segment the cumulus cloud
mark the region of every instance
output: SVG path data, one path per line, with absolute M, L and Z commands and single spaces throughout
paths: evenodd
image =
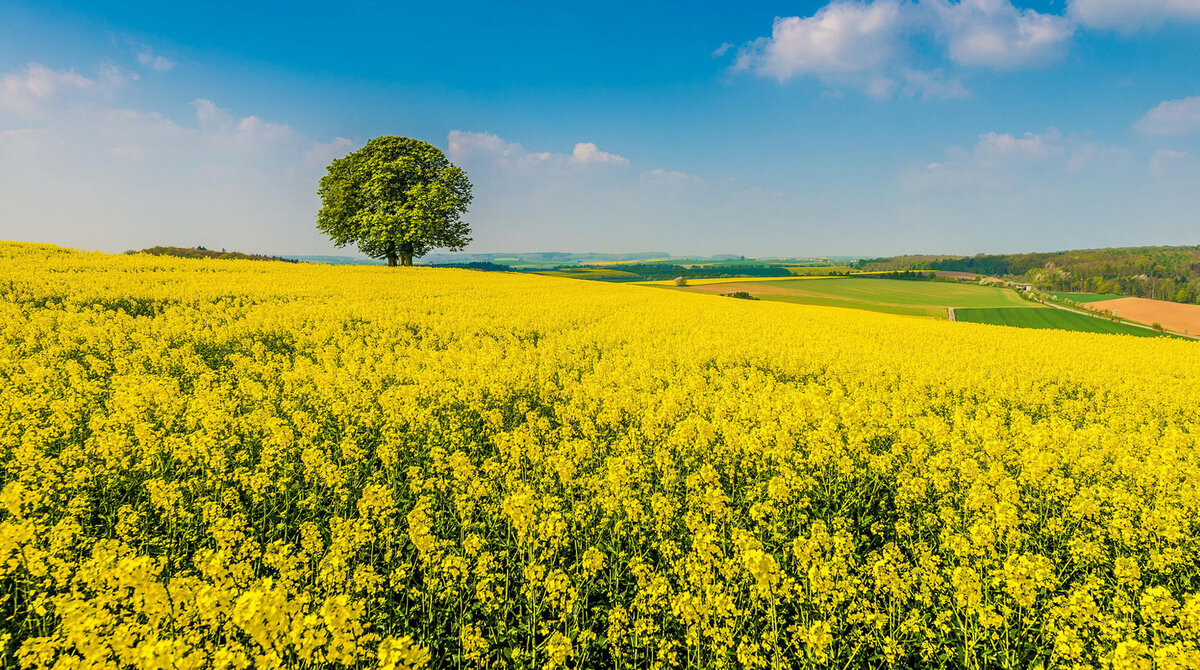
M 1163 149 L 1155 152 L 1151 158 L 1149 164 L 1152 173 L 1157 177 L 1168 180 L 1180 179 L 1184 180 L 1193 179 L 1200 176 L 1200 157 L 1188 152 L 1173 150 Z
M 822 7 L 811 17 L 776 17 L 771 36 L 760 38 L 742 48 L 734 63 L 734 70 L 745 70 L 783 81 L 802 75 L 824 76 L 871 71 L 878 68 L 895 55 L 904 27 L 906 16 L 900 3 L 893 0 L 879 0 L 871 3 L 837 2 Z
M 628 166 L 629 160 L 616 154 L 600 150 L 595 143 L 583 142 L 575 144 L 570 154 L 550 152 L 530 152 L 518 143 L 507 142 L 494 134 L 453 130 L 448 135 L 448 154 L 451 160 L 456 162 L 483 159 L 495 167 L 510 169 L 526 169 L 541 168 L 562 169 L 585 166 Z
M 304 156 L 305 164 L 315 167 L 325 167 L 333 160 L 344 156 L 356 147 L 355 143 L 347 138 L 338 137 L 326 143 L 314 142 Z
M 910 192 L 949 187 L 992 187 L 1014 185 L 1049 171 L 1061 173 L 1074 173 L 1099 165 L 1112 165 L 1127 162 L 1130 153 L 1122 148 L 1097 143 L 1081 135 L 1064 135 L 1056 129 L 1052 128 L 1040 133 L 1027 132 L 1021 135 L 1006 133 L 988 132 L 980 134 L 973 145 L 966 147 L 956 146 L 948 149 L 944 160 L 910 168 L 901 173 L 900 184 L 903 190 Z
M 902 66 L 897 71 L 901 92 L 908 97 L 918 97 L 924 100 L 935 99 L 966 99 L 972 97 L 972 93 L 963 83 L 961 77 L 947 75 L 943 70 L 939 69 L 924 71 Z
M 930 73 L 914 66 L 919 43 L 935 42 L 945 59 L 953 65 L 1003 70 L 1046 66 L 1063 58 L 1075 28 L 1070 18 L 1016 7 L 1007 0 L 925 0 L 919 3 L 896 0 L 834 0 L 810 16 L 776 17 L 770 35 L 745 44 L 739 49 L 731 69 L 781 81 L 812 75 L 830 87 L 851 86 L 879 99 L 899 94 L 929 98 L 961 98 L 969 95 L 959 76 L 946 76 L 939 67 Z
M 118 68 L 110 67 L 101 68 L 95 77 L 87 77 L 72 70 L 56 71 L 37 63 L 29 63 L 24 70 L 6 73 L 0 76 L 0 110 L 21 115 L 32 115 L 39 112 L 49 103 L 57 98 L 70 97 L 80 94 L 110 93 L 128 78 Z
M 586 143 L 577 143 L 574 147 L 570 159 L 572 162 L 580 164 L 599 164 L 628 165 L 629 161 L 623 157 L 615 154 L 599 150 L 597 146 L 593 143 L 588 142 Z
M 585 142 L 575 144 L 570 153 L 535 151 L 491 133 L 453 130 L 447 136 L 448 156 L 470 173 L 477 195 L 470 217 L 479 223 L 475 237 L 479 248 L 518 250 L 571 249 L 619 250 L 668 248 L 675 252 L 698 252 L 703 248 L 740 248 L 753 228 L 780 215 L 779 194 L 739 184 L 735 179 L 706 177 L 676 170 L 634 165 L 629 160 Z M 539 241 L 529 248 L 530 240 Z
M 1181 99 L 1164 101 L 1147 112 L 1137 123 L 1135 127 L 1140 133 L 1151 136 L 1176 136 L 1200 132 L 1200 97 L 1189 97 Z
M 155 54 L 150 46 L 143 46 L 137 55 L 137 59 L 140 65 L 146 68 L 159 72 L 163 72 L 172 69 L 175 65 L 174 61 L 160 55 Z
M 0 197 L 6 213 L 0 219 L 0 239 L 27 239 L 116 251 L 155 244 L 201 244 L 254 251 L 322 253 L 332 248 L 312 227 L 316 209 L 315 188 L 325 157 L 350 150 L 354 144 L 342 138 L 323 143 L 304 137 L 290 126 L 253 115 L 237 115 L 206 99 L 193 100 L 190 114 L 173 119 L 157 111 L 122 106 L 114 82 L 102 72 L 93 78 L 32 64 L 22 70 L 0 76 L 3 110 L 11 111 L 9 127 L 0 130 Z
M 933 22 L 933 31 L 945 41 L 948 57 L 958 65 L 1003 69 L 1041 67 L 1060 60 L 1074 31 L 1073 23 L 1065 17 L 1017 8 L 1007 0 L 963 0 L 959 2 L 944 0 L 928 0 L 919 6 L 927 9 Z
M 1200 0 L 1069 0 L 1068 15 L 1088 28 L 1109 29 L 1127 33 L 1145 29 L 1153 29 L 1170 22 L 1200 22 Z

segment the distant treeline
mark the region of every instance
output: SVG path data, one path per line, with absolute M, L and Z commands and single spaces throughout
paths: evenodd
M 889 279 L 913 281 L 932 281 L 938 279 L 934 273 L 929 271 L 899 270 L 897 271 L 886 272 L 875 274 L 864 274 L 856 275 L 856 278 L 873 279 Z
M 454 254 L 440 253 L 429 254 L 422 259 L 424 264 L 443 266 L 452 266 L 459 263 L 489 263 L 497 261 L 507 261 L 511 263 L 570 263 L 593 262 L 617 262 L 631 260 L 645 260 L 668 257 L 669 253 L 660 251 L 630 253 L 579 253 L 557 252 L 507 253 L 458 253 Z
M 1072 291 L 1140 297 L 1187 303 L 1200 304 L 1200 246 L 1177 247 L 1138 247 L 962 257 L 944 256 L 905 256 L 865 259 L 858 262 L 857 267 L 863 270 L 939 270 L 964 272 L 1023 280 L 1042 290 L 1059 291 Z
M 428 267 L 466 269 L 487 271 L 512 272 L 514 269 L 508 266 L 489 262 L 463 262 L 461 263 L 440 263 L 425 265 L 423 266 Z
M 743 276 L 752 277 L 782 277 L 791 276 L 787 268 L 755 265 L 723 265 L 715 267 L 694 266 L 690 267 L 668 264 L 634 264 L 624 263 L 612 268 L 627 272 L 632 272 L 647 280 L 659 280 L 677 277 L 694 278 L 717 278 Z
M 295 259 L 255 254 L 211 250 L 201 246 L 190 248 L 185 248 L 170 246 L 156 246 L 140 250 L 127 250 L 125 254 L 134 254 L 143 253 L 158 256 L 170 256 L 195 259 L 206 258 L 250 260 L 263 261 L 279 261 L 293 263 L 299 262 Z

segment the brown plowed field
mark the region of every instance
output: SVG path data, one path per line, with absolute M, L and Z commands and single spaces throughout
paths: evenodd
M 1148 299 L 1130 297 L 1083 304 L 1083 306 L 1092 309 L 1113 311 L 1120 318 L 1147 324 L 1159 323 L 1168 330 L 1194 335 L 1200 333 L 1200 306 Z

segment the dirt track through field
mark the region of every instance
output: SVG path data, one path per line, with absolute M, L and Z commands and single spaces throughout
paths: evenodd
M 1200 334 L 1200 305 L 1192 305 L 1140 298 L 1131 297 L 1087 303 L 1082 306 L 1091 309 L 1112 311 L 1120 318 L 1147 324 L 1159 323 L 1168 330 L 1193 335 Z

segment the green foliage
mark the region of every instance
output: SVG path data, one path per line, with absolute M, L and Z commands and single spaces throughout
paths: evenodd
M 932 281 L 938 278 L 933 272 L 928 272 L 909 270 L 899 270 L 880 274 L 865 274 L 857 275 L 858 278 L 871 279 L 891 279 L 909 281 Z
M 622 270 L 606 267 L 566 267 L 553 270 L 535 272 L 540 275 L 582 279 L 611 281 L 632 281 L 640 279 L 638 275 Z
M 854 272 L 853 268 L 846 266 L 787 266 L 786 268 L 790 274 L 797 276 L 828 276 L 849 275 Z
M 461 218 L 472 199 L 471 185 L 464 171 L 450 163 L 441 150 L 427 143 L 404 137 L 389 136 L 372 139 L 361 149 L 331 162 L 317 190 L 323 204 L 317 216 L 317 228 L 328 235 L 339 247 L 354 243 L 367 257 L 387 259 L 389 265 L 411 265 L 413 260 L 438 247 L 458 251 L 470 242 L 470 226 Z
M 735 291 L 737 292 L 722 293 L 721 295 L 725 297 L 747 300 L 757 300 L 757 298 L 748 293 L 744 291 Z
M 1121 298 L 1123 296 L 1106 294 L 1067 292 L 1048 292 L 1048 294 L 1059 300 L 1063 300 L 1081 304 L 1104 301 Z
M 124 253 L 129 254 L 135 254 L 142 253 L 157 256 L 168 256 L 197 259 L 204 258 L 233 259 L 247 260 L 278 261 L 294 263 L 299 262 L 294 259 L 256 254 L 247 254 L 239 252 L 231 252 L 210 250 L 203 247 L 185 248 L 170 246 L 157 246 L 140 250 L 130 250 Z
M 970 257 L 919 256 L 865 259 L 856 264 L 862 270 L 943 270 L 1022 278 L 1041 290 L 1098 293 L 1192 303 L 1200 303 L 1200 246 L 1181 246 L 1177 247 L 1137 247 L 1000 255 L 978 255 Z

